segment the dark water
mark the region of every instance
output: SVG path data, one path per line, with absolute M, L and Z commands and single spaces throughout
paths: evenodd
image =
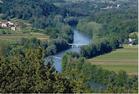
M 61 72 L 62 70 L 62 65 L 61 64 L 62 58 L 64 54 L 65 53 L 70 51 L 73 52 L 78 52 L 79 54 L 80 50 L 80 47 L 72 47 L 69 49 L 64 51 L 53 56 L 54 65 L 57 71 Z M 76 44 L 81 46 L 84 45 L 88 45 L 90 42 L 91 40 L 92 39 L 87 36 L 78 31 L 79 30 L 74 29 L 74 40 L 72 44 L 76 45 Z

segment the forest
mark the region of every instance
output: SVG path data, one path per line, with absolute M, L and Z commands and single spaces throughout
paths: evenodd
M 15 21 L 21 24 L 21 30 L 17 31 L 13 31 L 9 29 L 0 27 L 0 92 L 3 93 L 138 93 L 138 75 L 129 75 L 124 71 L 122 70 L 117 73 L 117 72 L 104 69 L 95 65 L 90 64 L 88 59 L 92 58 L 109 53 L 118 49 L 122 49 L 124 44 L 128 44 L 129 38 L 133 39 L 133 45 L 138 45 L 138 29 L 137 0 L 132 1 L 112 0 L 106 1 L 89 0 L 85 1 L 79 0 L 80 1 L 60 0 L 7 0 L 3 0 L 0 4 L 0 21 Z M 78 30 L 83 34 L 89 36 L 91 39 L 91 43 L 80 47 L 80 54 L 75 52 L 66 52 L 61 60 L 62 68 L 62 72 L 58 72 L 55 67 L 55 63 L 53 59 L 44 60 L 47 58 L 61 52 L 72 48 L 70 44 L 74 43 L 74 27 Z M 33 33 L 34 34 L 40 34 L 44 36 L 48 36 L 48 40 L 41 40 L 36 37 L 31 37 L 25 38 Z M 25 36 L 18 39 L 12 40 L 6 40 L 1 38 L 1 36 L 14 36 L 18 35 Z M 110 6 L 113 8 L 107 9 L 104 8 Z M 120 7 L 117 7 L 119 3 Z
M 64 55 L 62 62 L 63 71 L 62 73 L 58 73 L 55 69 L 52 62 L 51 61 L 46 63 L 44 63 L 44 49 L 42 43 L 38 40 L 35 39 L 29 40 L 22 39 L 18 44 L 19 45 L 12 45 L 8 47 L 4 46 L 2 50 L 1 49 L 0 68 L 0 73 L 1 77 L 0 82 L 1 82 L 0 87 L 0 92 L 6 92 L 8 93 L 13 92 L 17 93 L 21 92 L 25 93 L 38 92 L 52 93 L 50 92 L 59 93 L 67 93 L 78 92 L 82 93 L 95 92 L 102 92 L 106 93 L 116 92 L 114 93 L 121 92 L 119 93 L 126 92 L 130 92 L 132 93 L 137 92 L 137 76 L 128 76 L 124 71 L 120 71 L 118 74 L 114 72 L 109 71 L 90 64 L 86 62 L 85 58 L 81 57 L 79 58 L 78 54 L 74 53 L 68 53 Z M 93 85 L 94 83 L 100 85 L 100 87 L 96 88 Z

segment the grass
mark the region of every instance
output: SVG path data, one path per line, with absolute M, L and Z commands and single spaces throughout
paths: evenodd
M 3 35 L 5 34 L 1 35 L 0 34 L 0 39 L 1 43 L 3 41 L 15 41 L 22 38 L 36 38 L 41 40 L 42 41 L 50 39 L 49 38 L 47 35 L 39 33 L 30 33 L 26 34 L 20 33 L 22 34 L 18 33 L 20 34 L 7 34 Z
M 138 73 L 138 50 L 137 46 L 131 46 L 133 47 L 126 45 L 123 46 L 125 47 L 121 49 L 117 49 L 117 50 L 110 53 L 106 54 L 90 59 L 89 58 L 89 62 L 91 62 L 91 64 L 94 64 L 99 66 L 105 69 L 112 71 L 119 72 L 121 70 L 126 71 L 128 74 L 133 75 L 135 74 L 136 76 Z
M 44 34 L 40 33 L 29 33 L 27 34 L 19 33 L 17 34 L 6 34 L 0 35 L 0 49 L 1 51 L 1 47 L 7 45 L 9 45 L 17 43 L 17 39 L 18 40 L 22 38 L 28 38 L 28 39 L 32 38 L 36 38 L 42 41 L 48 40 L 50 38 Z

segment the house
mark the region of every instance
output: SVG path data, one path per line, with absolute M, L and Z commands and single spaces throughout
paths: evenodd
M 13 23 L 9 21 L 8 20 L 7 24 L 10 29 L 14 31 L 16 30 L 16 25 Z
M 9 21 L 7 22 L 8 26 L 14 26 L 14 23 L 13 23 Z
M 128 44 L 131 46 L 134 44 L 135 40 L 136 39 L 129 38 L 128 40 Z
M 10 21 L 0 21 L 0 28 L 5 28 L 10 29 L 14 31 L 16 30 L 17 26 L 17 25 Z
M 6 22 L 0 22 L 0 27 L 3 28 L 7 28 L 8 27 Z
M 14 26 L 15 27 L 11 27 L 11 30 L 16 31 L 16 27 Z
M 105 10 L 108 9 L 112 9 L 114 7 L 112 6 L 108 6 L 104 8 L 100 8 Z
M 120 3 L 119 5 L 118 3 L 116 8 L 119 8 L 120 7 Z

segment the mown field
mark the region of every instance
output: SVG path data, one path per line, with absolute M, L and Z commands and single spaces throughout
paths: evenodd
M 131 46 L 133 47 L 126 45 L 124 45 L 124 48 L 119 49 L 110 53 L 103 55 L 90 59 L 89 58 L 89 62 L 91 62 L 93 64 L 98 65 L 103 68 L 109 70 L 117 72 L 121 70 L 125 71 L 130 75 L 137 75 L 138 71 L 138 50 L 137 46 Z
M 26 38 L 36 38 L 42 40 L 42 41 L 50 39 L 49 38 L 47 35 L 39 33 L 29 33 L 27 34 L 6 34 L 0 35 L 0 42 L 4 42 L 2 41 L 9 42 L 13 42 L 19 40 L 17 39 Z

